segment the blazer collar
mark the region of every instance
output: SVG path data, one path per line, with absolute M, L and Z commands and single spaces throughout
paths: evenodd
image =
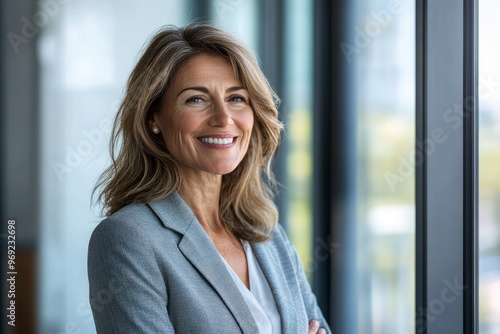
M 191 210 L 178 193 L 175 191 L 168 196 L 160 200 L 147 203 L 150 207 L 160 219 L 160 220 L 166 228 L 173 230 L 181 234 L 185 234 L 191 224 L 196 221 L 197 222 L 196 218 Z
M 284 333 L 299 333 L 301 327 L 296 316 L 296 299 L 291 292 L 282 267 L 280 259 L 277 257 L 277 253 L 272 251 L 271 241 L 260 243 L 256 243 L 252 244 L 252 249 L 261 267 L 263 272 L 266 277 L 274 296 L 277 307 L 281 317 L 281 331 Z
M 160 219 L 166 228 L 173 230 L 183 235 L 178 245 L 179 249 L 183 254 L 191 263 L 202 274 L 218 293 L 239 324 L 243 333 L 258 333 L 258 328 L 249 308 L 235 283 L 213 243 L 189 207 L 182 199 L 178 193 L 176 192 L 159 201 L 147 203 Z

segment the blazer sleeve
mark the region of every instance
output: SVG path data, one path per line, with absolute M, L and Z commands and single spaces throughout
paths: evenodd
M 98 225 L 94 231 L 90 240 L 88 256 L 88 270 L 90 297 L 90 302 L 95 322 L 97 333 L 175 333 L 168 315 L 167 308 L 168 298 L 165 284 L 153 249 L 147 235 L 140 230 L 140 225 L 132 222 L 113 220 L 109 218 Z
M 282 227 L 279 224 L 277 228 L 278 228 L 284 239 L 289 252 L 295 264 L 297 277 L 308 317 L 308 321 L 315 319 L 319 321 L 320 327 L 325 329 L 328 333 L 332 333 L 330 328 L 322 312 L 317 303 L 316 297 L 312 290 L 306 275 L 305 270 L 294 246 L 289 239 L 286 234 Z

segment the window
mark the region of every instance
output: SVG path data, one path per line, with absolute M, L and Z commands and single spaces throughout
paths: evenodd
M 498 171 L 500 167 L 500 115 L 498 111 L 500 107 L 500 68 L 498 64 L 500 57 L 500 48 L 497 42 L 496 32 L 500 29 L 497 16 L 500 11 L 500 3 L 492 0 L 480 0 L 479 5 L 479 141 L 479 283 L 479 311 L 480 333 L 495 333 L 500 332 L 500 197 L 500 180 Z
M 477 1 L 467 0 L 451 2 L 435 1 L 359 1 L 317 2 L 315 8 L 315 92 L 314 127 L 315 141 L 314 174 L 315 237 L 331 238 L 329 262 L 322 258 L 315 259 L 319 274 L 313 278 L 320 303 L 330 316 L 334 330 L 341 333 L 472 333 L 477 325 L 476 197 L 477 191 L 476 89 Z
M 358 301 L 356 321 L 358 325 L 357 333 L 397 334 L 411 331 L 410 315 L 414 313 L 415 243 L 415 179 L 414 175 L 415 133 L 415 1 L 406 1 L 396 4 L 383 0 L 358 0 L 356 6 L 354 24 L 347 29 L 354 29 L 354 38 L 349 45 L 344 44 L 346 60 L 355 63 L 355 91 L 353 95 L 356 118 L 356 149 L 357 188 L 355 221 L 356 239 L 356 250 L 357 278 L 356 286 Z M 350 54 L 351 46 L 355 48 Z
M 312 260 L 313 242 L 312 184 L 313 163 L 312 148 L 312 133 L 313 129 L 312 120 L 312 73 L 313 69 L 312 60 L 312 13 L 313 7 L 311 2 L 306 0 L 294 0 L 286 2 L 285 13 L 285 34 L 284 57 L 285 66 L 284 75 L 284 90 L 282 108 L 284 115 L 285 129 L 282 140 L 286 143 L 286 185 L 286 202 L 286 220 L 287 231 L 300 256 L 310 280 L 314 274 L 314 265 Z

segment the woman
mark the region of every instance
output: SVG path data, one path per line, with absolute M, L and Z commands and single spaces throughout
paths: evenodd
M 282 126 L 277 117 L 277 98 L 261 71 L 254 56 L 246 47 L 219 29 L 203 24 L 193 24 L 180 29 L 167 27 L 155 35 L 130 76 L 126 94 L 114 124 L 111 147 L 113 163 L 103 175 L 98 185 L 108 218 L 97 226 L 90 241 L 88 264 L 91 304 L 98 333 L 325 333 L 330 331 L 312 293 L 295 250 L 277 222 L 278 216 L 269 185 L 273 182 L 270 166 L 278 146 Z

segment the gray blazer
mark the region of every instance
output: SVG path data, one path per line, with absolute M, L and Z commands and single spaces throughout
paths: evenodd
M 120 210 L 99 224 L 94 231 L 90 240 L 88 258 L 88 271 L 90 287 L 90 301 L 98 333 L 259 333 L 255 321 L 246 303 L 212 242 L 187 205 L 176 192 L 162 200 L 146 204 L 131 204 Z M 279 225 L 273 230 L 271 241 L 250 244 L 273 292 L 281 318 L 282 333 L 307 333 L 309 320 L 318 319 L 323 327 L 330 331 L 308 283 L 302 266 L 295 250 Z

